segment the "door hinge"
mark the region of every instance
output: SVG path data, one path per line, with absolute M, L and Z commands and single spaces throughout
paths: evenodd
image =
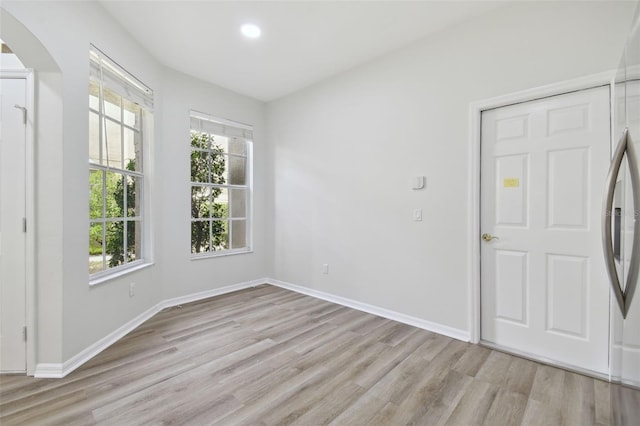
M 23 115 L 23 124 L 27 125 L 27 108 L 16 104 L 14 107 L 21 110 Z
M 22 220 L 22 224 L 23 232 L 26 233 L 27 231 L 27 222 L 26 218 L 23 217 Z
M 27 339 L 27 326 L 23 326 L 23 339 L 26 343 Z

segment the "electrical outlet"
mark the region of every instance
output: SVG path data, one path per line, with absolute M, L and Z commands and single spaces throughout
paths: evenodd
M 135 293 L 135 283 L 131 282 L 129 286 L 129 295 L 130 297 L 134 297 Z
M 329 272 L 329 265 L 327 264 L 323 264 L 322 267 L 322 273 L 324 274 L 328 274 Z

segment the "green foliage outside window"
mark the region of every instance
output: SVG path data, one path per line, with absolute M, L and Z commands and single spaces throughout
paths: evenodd
M 123 264 L 125 255 L 124 250 L 124 222 L 120 221 L 115 221 L 107 228 L 107 238 L 106 251 L 111 257 L 109 260 L 109 266 L 112 267 Z M 132 179 L 124 177 L 116 180 L 114 192 L 114 197 L 118 207 L 117 212 L 124 212 L 124 203 L 125 199 L 124 194 L 125 180 L 127 193 L 126 196 L 127 203 L 128 217 L 135 216 L 136 206 L 136 189 Z M 135 221 L 127 221 L 127 250 L 126 254 L 128 262 L 136 259 L 136 234 Z M 130 159 L 126 168 L 131 171 L 135 170 L 135 161 Z
M 215 143 L 213 135 L 191 131 L 191 182 L 193 182 L 191 189 L 191 239 L 192 253 L 199 253 L 220 250 L 228 248 L 228 202 L 223 197 L 223 188 L 213 187 L 209 185 L 197 185 L 197 183 L 212 184 L 225 184 L 225 162 L 224 149 Z
M 136 194 L 135 179 L 116 172 L 105 172 L 97 170 L 90 173 L 90 218 L 99 218 L 103 217 L 107 219 L 105 223 L 93 223 L 90 227 L 89 255 L 102 255 L 102 248 L 104 243 L 109 268 L 124 264 L 125 254 L 124 241 L 125 235 L 124 230 L 125 222 L 127 227 L 127 240 L 126 255 L 128 263 L 139 257 L 136 241 L 140 236 L 139 221 L 134 220 L 107 220 L 110 218 L 123 218 L 125 209 L 125 196 L 124 192 L 125 184 L 127 192 L 126 196 L 127 214 L 128 219 L 139 215 L 137 206 L 139 194 Z M 130 160 L 125 168 L 131 171 L 135 170 L 135 160 Z M 95 261 L 95 272 L 101 270 L 102 261 Z M 103 213 L 103 199 L 106 205 Z M 107 192 L 103 198 L 103 191 Z M 106 226 L 106 232 L 102 229 Z
M 103 217 L 102 207 L 103 201 L 103 195 L 102 191 L 103 185 L 103 176 L 102 172 L 98 171 L 90 173 L 90 218 L 98 218 Z M 106 208 L 105 217 L 122 217 L 122 211 L 114 197 L 109 197 L 108 194 L 115 194 L 119 179 L 120 181 L 122 176 L 112 173 L 108 173 L 105 178 L 107 195 L 106 200 Z M 102 246 L 103 234 L 102 229 L 103 225 L 100 223 L 95 223 L 90 226 L 90 236 L 89 255 L 102 255 Z

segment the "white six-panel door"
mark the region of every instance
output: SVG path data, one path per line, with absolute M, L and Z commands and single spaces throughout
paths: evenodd
M 22 78 L 0 78 L 0 373 L 17 373 L 26 371 L 26 344 L 23 332 L 26 321 L 25 309 L 26 271 L 25 265 L 26 235 L 23 228 L 23 220 L 25 216 L 25 176 L 26 126 L 23 120 L 23 111 L 15 106 L 24 107 L 26 99 L 26 80 Z
M 601 87 L 490 110 L 482 112 L 481 159 L 481 230 L 495 239 L 481 241 L 481 340 L 545 360 L 602 373 L 608 369 L 609 291 L 601 247 L 600 216 L 603 185 L 609 166 L 610 150 L 609 87 Z

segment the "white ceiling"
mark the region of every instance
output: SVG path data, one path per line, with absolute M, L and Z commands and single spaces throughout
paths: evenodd
M 264 101 L 273 100 L 371 60 L 442 29 L 473 17 L 505 3 L 492 1 L 221 1 L 175 0 L 171 1 L 111 0 L 99 0 L 105 9 L 159 61 L 171 68 L 251 97 Z M 254 40 L 246 39 L 240 34 L 240 26 L 248 21 L 262 27 L 262 38 Z

